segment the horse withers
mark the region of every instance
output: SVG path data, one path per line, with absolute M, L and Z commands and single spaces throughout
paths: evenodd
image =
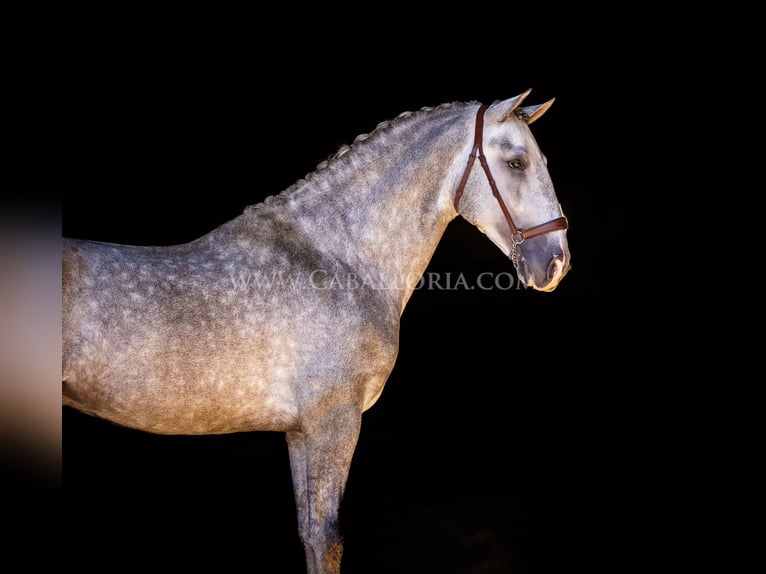
M 542 154 L 529 128 L 554 102 L 523 107 L 528 92 L 489 105 L 458 101 L 402 114 L 344 147 L 300 181 L 195 240 L 170 246 L 134 246 L 67 238 L 63 239 L 62 404 L 119 425 L 156 434 L 206 435 L 253 431 L 285 432 L 298 516 L 298 529 L 310 574 L 339 574 L 342 551 L 338 512 L 364 414 L 379 398 L 397 357 L 401 316 L 449 223 L 459 215 L 481 230 L 511 261 L 522 284 L 540 291 L 554 291 L 571 266 L 564 217 Z

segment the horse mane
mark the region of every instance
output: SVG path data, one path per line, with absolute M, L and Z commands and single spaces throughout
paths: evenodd
M 430 112 L 449 109 L 456 107 L 464 107 L 478 102 L 466 102 L 455 101 L 443 103 L 437 106 L 425 106 L 416 111 L 404 111 L 391 120 L 385 120 L 379 123 L 371 132 L 359 134 L 354 140 L 352 144 L 343 144 L 332 154 L 317 164 L 314 170 L 295 182 L 287 188 L 278 194 L 266 197 L 263 201 L 246 207 L 244 212 L 249 212 L 285 199 L 299 190 L 303 189 L 313 181 L 316 177 L 330 168 L 338 166 L 341 158 L 352 152 L 369 148 L 375 142 L 380 138 L 379 134 L 420 119 Z

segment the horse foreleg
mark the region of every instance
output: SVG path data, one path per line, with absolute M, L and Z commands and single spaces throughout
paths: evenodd
M 339 574 L 343 545 L 339 525 L 339 509 L 360 429 L 360 414 L 352 414 L 340 417 L 333 417 L 327 423 L 313 427 L 310 431 L 286 433 L 297 511 L 299 535 L 305 549 L 308 574 Z
M 309 529 L 307 469 L 308 468 L 306 448 L 306 442 L 302 433 L 289 431 L 286 435 L 297 512 L 299 537 L 304 547 L 306 558 L 308 574 L 316 574 L 315 561 L 313 549 L 309 543 Z

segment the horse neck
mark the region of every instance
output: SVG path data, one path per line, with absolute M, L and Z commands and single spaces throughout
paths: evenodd
M 470 148 L 469 126 L 473 119 L 472 111 L 462 106 L 422 111 L 378 129 L 366 139 L 309 176 L 306 181 L 285 193 L 286 208 L 314 246 L 326 257 L 341 262 L 343 267 L 362 277 L 373 278 L 396 301 L 391 302 L 402 311 L 428 264 L 448 224 L 457 215 L 453 206 L 454 194 Z

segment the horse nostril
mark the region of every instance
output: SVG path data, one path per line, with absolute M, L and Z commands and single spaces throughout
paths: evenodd
M 560 277 L 563 273 L 565 269 L 565 265 L 563 256 L 556 256 L 551 262 L 548 268 L 547 278 L 550 283 Z

